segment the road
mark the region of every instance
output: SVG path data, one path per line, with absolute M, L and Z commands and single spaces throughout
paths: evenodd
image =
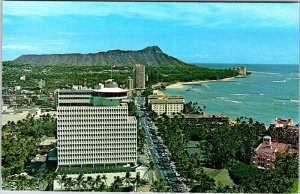
M 184 186 L 181 182 L 176 175 L 177 174 L 175 165 L 171 162 L 168 156 L 167 148 L 164 144 L 158 133 L 157 129 L 153 121 L 148 117 L 148 113 L 145 109 L 145 98 L 139 95 L 134 99 L 136 100 L 137 112 L 140 117 L 140 126 L 145 129 L 146 139 L 148 149 L 147 149 L 154 163 L 157 170 L 157 174 L 158 178 L 164 178 L 167 182 L 173 192 L 184 192 Z

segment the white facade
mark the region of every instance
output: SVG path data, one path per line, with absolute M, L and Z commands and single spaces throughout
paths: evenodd
M 25 81 L 26 80 L 26 76 L 24 75 L 20 77 L 21 82 L 22 81 Z
M 185 104 L 184 96 L 180 95 L 172 95 L 166 94 L 159 92 L 155 91 L 153 92 L 157 95 L 149 95 L 148 98 L 148 103 L 151 104 L 151 110 L 155 112 L 159 115 L 161 115 L 165 113 L 168 115 L 171 115 L 175 113 L 182 113 L 184 109 L 184 102 Z
M 20 91 L 21 90 L 21 86 L 15 86 L 15 91 Z
M 126 103 L 109 104 L 111 100 L 116 100 L 115 96 L 109 99 L 108 105 L 101 105 L 93 104 L 92 97 L 93 99 L 93 90 L 65 90 L 63 91 L 57 91 L 57 101 L 58 99 L 57 114 L 58 156 L 58 166 L 102 165 L 111 164 L 136 164 L 137 158 L 137 122 L 135 117 L 128 116 L 128 107 Z M 117 92 L 119 88 L 115 88 Z
M 152 110 L 158 114 L 158 115 L 162 115 L 162 114 L 166 113 L 166 115 L 170 115 L 174 113 L 182 113 L 184 108 L 184 104 L 182 103 L 170 103 L 164 102 L 166 103 L 157 103 L 153 102 L 151 106 Z
M 45 80 L 43 80 L 41 79 L 38 83 L 38 87 L 41 89 L 45 87 Z

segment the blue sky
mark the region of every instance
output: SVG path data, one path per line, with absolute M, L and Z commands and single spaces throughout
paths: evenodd
M 3 60 L 11 60 L 23 54 L 81 53 L 90 53 L 115 49 L 138 50 L 148 46 L 157 45 L 166 53 L 187 62 L 218 63 L 248 63 L 271 64 L 299 64 L 299 4 L 227 3 L 107 3 L 91 2 L 87 3 L 77 2 L 3 2 Z

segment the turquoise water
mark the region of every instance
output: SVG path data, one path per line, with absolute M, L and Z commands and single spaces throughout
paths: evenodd
M 267 126 L 271 123 L 273 123 L 276 117 L 290 118 L 294 119 L 294 123 L 299 123 L 299 74 L 298 65 L 238 65 L 222 64 L 212 65 L 206 64 L 205 66 L 213 68 L 227 68 L 237 66 L 246 66 L 248 71 L 253 73 L 249 78 L 235 78 L 229 81 L 201 83 L 201 86 L 192 85 L 179 89 L 167 89 L 166 92 L 172 94 L 182 94 L 186 97 L 186 102 L 192 101 L 197 102 L 201 107 L 206 106 L 204 111 L 210 113 L 222 113 L 228 115 L 231 119 L 235 119 L 241 116 L 251 117 L 256 121 L 262 122 Z M 186 91 L 189 87 L 191 91 Z

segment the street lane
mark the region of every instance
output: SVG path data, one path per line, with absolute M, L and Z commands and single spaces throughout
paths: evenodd
M 176 176 L 175 166 L 173 163 L 173 169 L 170 164 L 171 162 L 166 152 L 165 146 L 162 141 L 158 136 L 155 124 L 152 121 L 147 115 L 147 113 L 145 109 L 145 98 L 139 95 L 136 98 L 136 102 L 138 114 L 140 117 L 140 126 L 144 128 L 146 136 L 147 147 L 147 152 L 149 153 L 150 151 L 150 156 L 154 164 L 157 171 L 157 175 L 159 179 L 164 178 L 167 182 L 173 192 L 183 192 L 184 190 L 184 186 L 180 180 Z

